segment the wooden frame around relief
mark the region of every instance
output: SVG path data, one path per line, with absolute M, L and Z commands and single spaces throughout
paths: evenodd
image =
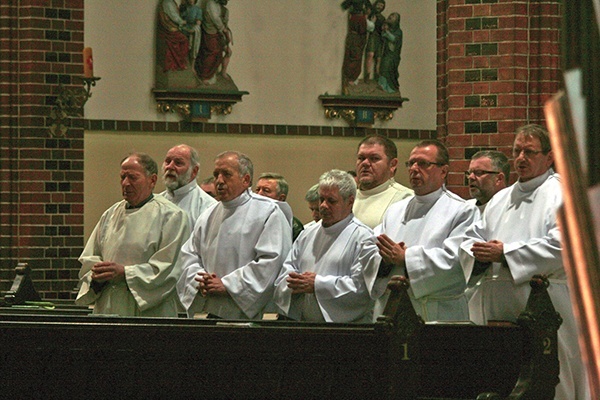
M 600 398 L 600 358 L 596 355 L 600 354 L 600 260 L 592 210 L 590 206 L 588 182 L 582 168 L 569 102 L 566 93 L 560 92 L 545 104 L 545 113 L 556 165 L 561 178 L 561 184 L 563 188 L 563 205 L 559 212 L 559 221 L 562 233 L 564 265 L 570 283 L 571 295 L 575 309 L 575 313 L 580 329 L 580 342 L 582 354 L 588 370 L 592 398 Z

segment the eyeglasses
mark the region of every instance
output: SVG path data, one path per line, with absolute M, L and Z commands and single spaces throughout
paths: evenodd
M 404 163 L 407 168 L 409 168 L 416 163 L 419 169 L 425 169 L 429 168 L 431 165 L 441 166 L 446 165 L 442 163 L 432 162 L 421 160 L 410 160 Z
M 480 177 L 486 174 L 497 174 L 501 173 L 498 171 L 478 170 L 467 170 L 466 172 L 465 170 L 465 175 L 467 178 L 472 174 L 473 174 L 477 177 Z
M 517 148 L 513 148 L 513 157 L 515 158 L 519 157 L 519 156 L 522 152 L 526 158 L 530 158 L 538 154 L 544 152 L 541 150 L 523 149 Z

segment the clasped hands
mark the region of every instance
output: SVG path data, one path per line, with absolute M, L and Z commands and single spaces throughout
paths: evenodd
M 377 237 L 377 246 L 384 263 L 396 265 L 401 267 L 405 267 L 405 255 L 407 247 L 404 242 L 395 242 L 385 234 L 382 234 Z
M 219 296 L 227 295 L 228 293 L 221 279 L 215 273 L 211 274 L 204 272 L 199 272 L 195 278 L 195 280 L 198 284 L 197 288 L 201 295 L 205 297 L 208 295 L 215 295 Z
M 91 269 L 92 274 L 91 276 L 92 280 L 101 283 L 112 281 L 116 282 L 125 279 L 125 271 L 123 265 L 108 261 L 103 261 L 95 264 Z
M 392 264 L 404 267 L 405 265 L 405 255 L 407 247 L 404 242 L 396 243 L 386 235 L 384 234 L 377 237 L 377 246 L 384 262 L 388 264 Z M 475 242 L 471 248 L 471 251 L 476 259 L 481 262 L 502 262 L 504 257 L 503 242 L 496 240 L 492 240 L 488 242 Z
M 483 262 L 502 262 L 504 257 L 503 246 L 503 242 L 496 240 L 492 240 L 487 242 L 475 242 L 471 248 L 471 251 L 476 260 Z
M 312 272 L 296 273 L 298 272 L 290 272 L 287 279 L 288 287 L 292 290 L 292 294 L 309 293 L 314 293 L 314 288 L 316 273 Z

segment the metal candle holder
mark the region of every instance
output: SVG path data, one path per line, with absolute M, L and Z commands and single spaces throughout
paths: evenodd
M 64 137 L 70 124 L 69 117 L 83 117 L 83 112 L 85 104 L 92 95 L 91 88 L 95 86 L 97 81 L 101 79 L 100 77 L 86 77 L 76 76 L 83 81 L 84 87 L 71 87 L 67 88 L 59 84 L 59 93 L 50 114 L 50 120 L 49 131 L 51 136 L 60 137 Z

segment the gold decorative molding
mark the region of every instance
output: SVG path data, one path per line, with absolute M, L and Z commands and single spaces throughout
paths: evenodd
M 401 107 L 404 101 L 408 101 L 408 98 L 396 96 L 361 96 L 329 95 L 325 94 L 318 97 L 325 109 L 325 117 L 332 119 L 344 119 L 352 126 L 367 127 L 371 127 L 374 123 L 376 119 L 383 121 L 388 121 L 392 119 L 394 111 Z
M 325 114 L 327 118 L 334 119 L 334 118 L 339 119 L 341 118 L 349 122 L 353 122 L 356 118 L 356 114 L 355 110 L 351 109 L 328 108 L 325 109 Z
M 180 103 L 164 101 L 157 102 L 157 111 L 163 113 L 176 112 L 184 117 L 188 117 L 191 113 L 190 104 L 188 103 Z
M 157 104 L 157 111 L 163 113 L 178 113 L 184 120 L 206 122 L 214 115 L 230 115 L 234 105 L 242 100 L 243 95 L 250 94 L 246 91 L 212 91 L 204 89 L 153 89 L 153 93 Z

